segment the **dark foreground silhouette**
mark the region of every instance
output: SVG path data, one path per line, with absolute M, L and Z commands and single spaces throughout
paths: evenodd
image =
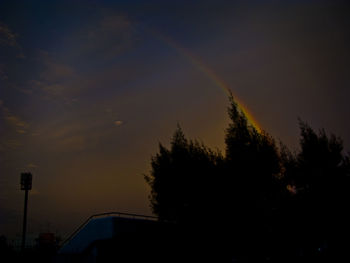
M 150 200 L 153 211 L 160 219 L 176 222 L 185 239 L 191 244 L 197 244 L 200 250 L 192 249 L 195 258 L 210 259 L 216 262 L 331 262 L 348 259 L 349 237 L 350 164 L 348 155 L 343 154 L 342 140 L 333 134 L 328 137 L 323 129 L 317 133 L 303 121 L 299 121 L 300 129 L 300 152 L 291 153 L 282 143 L 278 148 L 274 139 L 264 131 L 260 131 L 250 124 L 231 96 L 231 106 L 228 111 L 231 121 L 226 132 L 226 151 L 224 156 L 219 152 L 213 151 L 199 142 L 187 139 L 179 126 L 175 132 L 169 150 L 160 143 L 158 152 L 151 160 L 151 172 L 144 176 L 151 188 Z M 155 245 L 154 254 L 158 250 Z
M 231 121 L 226 131 L 225 141 L 226 145 L 225 154 L 210 149 L 202 143 L 187 139 L 179 126 L 175 132 L 169 149 L 160 144 L 158 153 L 151 158 L 151 171 L 144 177 L 151 188 L 150 201 L 151 207 L 158 220 L 150 222 L 142 222 L 133 221 L 128 227 L 120 221 L 121 229 L 130 229 L 107 238 L 98 239 L 91 243 L 82 251 L 67 256 L 57 255 L 57 248 L 44 247 L 29 251 L 23 255 L 17 254 L 5 245 L 1 245 L 1 254 L 28 262 L 34 260 L 33 262 L 350 262 L 349 250 L 350 222 L 349 204 L 350 198 L 350 163 L 349 154 L 344 154 L 342 139 L 332 134 L 328 136 L 324 130 L 316 132 L 303 121 L 299 121 L 300 129 L 300 150 L 291 153 L 284 144 L 277 146 L 275 140 L 264 131 L 258 130 L 248 122 L 231 95 L 229 113 Z

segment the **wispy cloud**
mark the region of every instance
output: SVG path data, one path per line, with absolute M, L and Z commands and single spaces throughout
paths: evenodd
M 115 129 L 112 127 L 119 127 L 125 124 L 125 120 L 115 119 L 115 114 L 105 114 L 103 110 L 99 111 L 94 109 L 89 110 L 85 109 L 82 111 L 76 110 L 78 111 L 70 114 L 63 115 L 56 120 L 44 123 L 40 127 L 40 136 L 38 136 L 36 140 L 49 149 L 56 152 L 72 152 L 81 151 L 89 149 L 94 149 L 108 140 L 115 139 Z
M 85 38 L 86 42 L 86 48 L 93 49 L 97 50 L 106 48 L 110 50 L 112 49 L 117 52 L 124 48 L 128 44 L 131 39 L 133 30 L 131 21 L 127 17 L 123 15 L 118 15 L 115 14 L 103 17 L 97 24 L 92 26 L 88 29 L 88 33 Z
M 39 76 L 35 79 L 28 81 L 28 87 L 22 90 L 23 93 L 30 94 L 34 91 L 38 91 L 42 93 L 42 98 L 46 99 L 50 99 L 59 100 L 65 103 L 70 103 L 74 102 L 74 98 L 71 97 L 71 83 L 76 80 L 77 76 L 73 67 L 62 62 L 58 62 L 54 57 L 54 55 L 46 51 L 40 50 L 37 61 L 38 60 L 40 65 L 43 69 L 39 74 Z
M 20 133 L 23 133 L 23 129 L 28 127 L 28 124 L 24 121 L 19 118 L 19 117 L 14 115 L 7 110 L 7 108 L 6 107 L 5 115 L 5 119 L 14 126 L 18 128 L 18 129 L 22 129 Z
M 73 68 L 67 64 L 61 63 L 54 59 L 54 57 L 49 52 L 41 50 L 40 55 L 40 59 L 45 69 L 40 75 L 41 79 L 45 81 L 51 82 L 55 82 L 55 83 L 64 81 L 73 77 L 75 72 Z
M 105 62 L 113 59 L 135 45 L 137 41 L 136 32 L 132 22 L 127 16 L 113 13 L 109 13 L 92 20 L 83 27 L 67 36 L 62 45 L 62 51 L 51 52 L 42 49 L 39 53 L 37 61 L 41 64 L 42 70 L 37 77 L 29 81 L 28 87 L 22 90 L 23 93 L 30 94 L 34 91 L 40 91 L 43 99 L 58 101 L 67 104 L 73 104 L 77 102 L 78 97 L 92 90 L 97 90 L 101 84 L 100 75 L 105 75 L 106 69 L 108 73 L 114 65 L 109 65 L 108 68 L 101 68 L 105 66 Z M 125 74 L 116 74 L 116 70 L 112 71 L 113 78 L 125 78 Z M 126 69 L 116 69 L 120 71 Z M 65 55 L 60 56 L 61 53 Z
M 69 137 L 74 136 L 82 132 L 83 129 L 81 124 L 73 123 L 74 124 L 66 125 L 59 127 L 52 127 L 50 128 L 55 128 L 55 131 L 51 133 L 50 134 L 51 137 L 57 139 L 61 139 Z
M 59 141 L 62 148 L 63 149 L 73 151 L 85 150 L 87 144 L 86 137 L 82 135 L 77 135 L 75 136 L 65 137 L 60 139 L 60 141 Z
M 19 58 L 24 58 L 24 55 L 21 47 L 17 40 L 18 36 L 18 34 L 14 33 L 7 25 L 1 22 L 0 23 L 0 46 L 5 47 L 9 47 L 14 48 L 17 52 L 16 57 Z
M 17 42 L 18 35 L 11 30 L 8 26 L 0 21 L 0 81 L 1 89 L 5 89 L 4 90 L 10 86 L 14 87 L 13 79 L 10 79 L 11 74 L 9 73 L 15 64 L 17 67 L 18 58 L 24 58 L 24 57 L 21 45 Z
M 16 40 L 17 36 L 17 35 L 10 30 L 8 26 L 0 22 L 0 43 L 1 45 L 12 46 L 18 46 L 18 44 Z
M 20 141 L 16 139 L 2 139 L 0 142 L 0 151 L 6 151 L 10 149 L 10 150 L 14 150 L 18 148 L 22 145 Z
M 27 166 L 27 168 L 38 168 L 39 166 L 35 164 L 31 163 L 30 162 Z
M 117 121 L 114 121 L 115 126 L 120 126 L 124 124 L 124 122 L 120 120 L 115 120 Z
M 78 32 L 76 32 L 70 36 L 69 45 L 77 48 L 72 51 L 72 56 L 75 56 L 82 60 L 88 59 L 87 67 L 92 61 L 93 63 L 106 61 L 114 58 L 135 45 L 138 41 L 137 32 L 130 18 L 126 15 L 106 12 L 97 20 L 93 20 Z
M 2 114 L 5 121 L 11 125 L 15 129 L 17 133 L 22 134 L 26 133 L 29 127 L 29 123 L 25 121 L 18 116 L 14 114 L 5 106 L 3 101 L 1 100 L 0 99 L 0 104 L 1 114 Z
M 1 65 L 0 63 L 0 80 L 7 80 L 8 78 L 8 77 L 4 69 L 4 65 Z
M 55 151 L 69 151 L 67 152 L 74 151 L 78 151 L 83 150 L 87 147 L 88 141 L 87 136 L 87 132 L 88 128 L 82 123 L 77 123 L 75 120 L 72 124 L 66 121 L 59 121 L 55 122 L 49 123 L 46 126 L 42 127 L 41 131 L 40 141 L 44 144 L 51 149 Z

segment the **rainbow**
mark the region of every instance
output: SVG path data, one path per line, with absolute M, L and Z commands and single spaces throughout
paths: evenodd
M 233 96 L 238 106 L 240 111 L 245 115 L 247 119 L 249 124 L 255 128 L 258 132 L 262 131 L 261 127 L 253 115 L 244 104 L 238 97 L 237 95 L 233 93 L 227 84 L 212 70 L 187 50 L 176 43 L 172 39 L 163 36 L 158 33 L 157 32 L 156 36 L 161 39 L 181 55 L 187 59 L 191 64 L 202 72 L 218 87 L 228 96 Z

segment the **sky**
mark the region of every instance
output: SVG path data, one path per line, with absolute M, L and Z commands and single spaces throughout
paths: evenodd
M 209 147 L 224 152 L 224 135 L 229 122 L 227 114 L 229 89 L 249 115 L 252 122 L 286 144 L 293 150 L 298 149 L 298 117 L 306 121 L 316 130 L 323 128 L 342 137 L 346 151 L 350 149 L 349 99 L 350 75 L 350 31 L 349 4 L 344 1 L 307 0 L 303 1 L 210 1 L 206 0 L 148 1 L 34 1 L 0 0 L 0 235 L 17 236 L 21 231 L 24 192 L 20 190 L 20 173 L 30 171 L 33 175 L 33 188 L 29 194 L 28 232 L 32 234 L 49 231 L 65 236 L 92 214 L 113 211 L 151 215 L 148 198 L 150 191 L 143 176 L 150 171 L 150 159 L 157 151 L 159 142 L 167 146 L 178 122 L 189 138 L 201 140 Z

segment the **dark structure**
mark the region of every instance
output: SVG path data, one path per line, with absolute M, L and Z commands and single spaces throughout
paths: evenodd
M 27 213 L 28 195 L 28 191 L 32 189 L 32 174 L 30 173 L 22 173 L 21 176 L 21 190 L 24 190 L 25 192 L 24 208 L 23 223 L 23 228 L 22 237 L 21 250 L 24 251 L 25 247 L 26 233 L 27 217 Z
M 56 258 L 56 262 L 109 262 L 113 261 L 126 262 L 172 262 L 179 255 L 175 253 L 176 243 L 176 227 L 173 223 L 159 221 L 154 217 L 114 212 L 95 215 L 92 216 L 67 239 L 59 250 Z

